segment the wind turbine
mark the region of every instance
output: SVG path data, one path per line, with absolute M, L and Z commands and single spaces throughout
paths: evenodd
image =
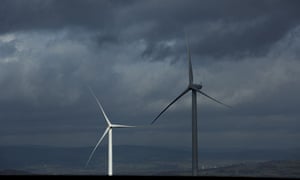
M 199 84 L 195 84 L 193 81 L 193 75 L 191 59 L 190 51 L 189 46 L 187 41 L 186 39 L 187 56 L 189 71 L 189 82 L 187 88 L 177 97 L 162 110 L 155 118 L 151 123 L 152 124 L 173 104 L 184 95 L 190 91 L 192 91 L 192 171 L 194 176 L 198 175 L 197 174 L 198 166 L 198 143 L 197 136 L 198 138 L 197 132 L 198 134 L 197 119 L 197 92 L 206 97 L 218 103 L 227 107 L 231 107 L 223 103 L 208 95 L 201 90 L 203 85 Z
M 95 99 L 106 121 L 107 125 L 107 127 L 102 136 L 99 140 L 91 153 L 87 162 L 86 165 L 87 166 L 92 158 L 97 148 L 106 135 L 108 134 L 108 175 L 111 176 L 113 175 L 113 154 L 112 133 L 112 129 L 115 128 L 129 128 L 134 127 L 136 126 L 132 126 L 117 124 L 112 124 L 108 118 L 101 104 L 91 88 L 89 86 L 89 89 L 91 93 Z

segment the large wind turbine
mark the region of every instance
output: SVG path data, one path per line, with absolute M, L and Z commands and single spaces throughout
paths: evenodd
M 102 136 L 97 143 L 90 155 L 88 160 L 86 164 L 86 166 L 88 165 L 96 150 L 99 145 L 106 135 L 108 134 L 108 175 L 111 176 L 113 175 L 113 151 L 112 146 L 113 148 L 112 141 L 112 129 L 115 128 L 129 128 L 134 127 L 136 126 L 132 126 L 117 124 L 112 124 L 105 113 L 101 104 L 98 99 L 90 87 L 89 89 L 91 93 L 95 99 L 106 121 L 107 125 L 107 127 Z
M 197 175 L 198 165 L 198 143 L 197 136 L 198 131 L 197 124 L 197 92 L 214 101 L 218 103 L 227 107 L 231 107 L 223 103 L 208 95 L 201 90 L 203 85 L 199 84 L 195 84 L 193 81 L 193 75 L 191 59 L 190 51 L 188 43 L 188 40 L 186 39 L 187 56 L 189 71 L 189 82 L 187 88 L 177 97 L 161 111 L 151 123 L 152 124 L 173 104 L 184 95 L 190 91 L 192 91 L 192 166 L 193 176 Z

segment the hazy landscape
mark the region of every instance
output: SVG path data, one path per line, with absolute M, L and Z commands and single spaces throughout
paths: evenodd
M 88 155 L 92 147 L 72 148 L 49 147 L 39 146 L 13 146 L 9 147 L 0 147 L 0 173 L 3 175 L 29 175 L 33 174 L 40 175 L 107 175 L 107 154 L 106 150 L 100 148 L 88 167 L 85 167 Z M 295 160 L 300 158 L 299 149 L 283 150 L 266 150 L 224 149 L 220 150 L 211 149 L 199 150 L 199 176 L 233 176 L 256 177 L 300 177 L 300 160 Z M 191 176 L 191 158 L 189 149 L 181 148 L 175 149 L 158 147 L 136 146 L 127 146 L 123 145 L 114 147 L 114 175 L 121 175 L 164 176 Z

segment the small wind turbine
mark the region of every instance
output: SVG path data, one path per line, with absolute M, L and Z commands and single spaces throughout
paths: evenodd
M 105 113 L 101 104 L 96 96 L 90 87 L 89 88 L 97 103 L 105 119 L 107 124 L 107 128 L 106 129 L 91 153 L 88 160 L 86 164 L 86 166 L 88 165 L 96 150 L 99 145 L 106 135 L 108 134 L 108 175 L 111 176 L 113 175 L 113 151 L 112 146 L 113 148 L 112 141 L 112 129 L 115 128 L 129 128 L 134 127 L 136 126 L 132 126 L 117 124 L 112 124 Z
M 201 90 L 203 85 L 199 84 L 194 84 L 193 79 L 193 75 L 191 59 L 190 51 L 189 46 L 187 41 L 186 43 L 187 51 L 188 59 L 187 57 L 189 69 L 189 83 L 186 89 L 177 97 L 161 111 L 151 123 L 152 124 L 173 104 L 184 95 L 188 92 L 192 90 L 192 167 L 193 175 L 195 176 L 197 175 L 198 165 L 198 143 L 197 136 L 198 131 L 197 122 L 197 92 L 214 101 L 218 103 L 227 107 L 231 107 L 223 103 L 208 95 Z

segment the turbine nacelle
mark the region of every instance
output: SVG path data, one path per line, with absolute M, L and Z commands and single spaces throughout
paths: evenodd
M 189 85 L 189 88 L 191 89 L 198 90 L 202 89 L 203 86 L 200 84 L 193 84 Z

